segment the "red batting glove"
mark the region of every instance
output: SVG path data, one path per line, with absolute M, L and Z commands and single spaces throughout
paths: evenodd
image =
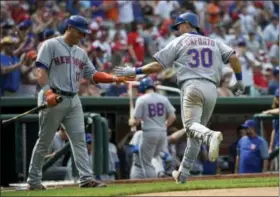
M 54 93 L 53 92 L 50 88 L 49 90 L 46 90 L 45 95 L 46 101 L 49 107 L 50 106 L 56 106 L 58 104 L 57 101 L 57 95 Z

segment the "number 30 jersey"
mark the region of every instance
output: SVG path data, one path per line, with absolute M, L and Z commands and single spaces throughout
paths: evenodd
M 137 98 L 135 106 L 134 114 L 134 118 L 143 120 L 142 121 L 142 129 L 144 132 L 147 131 L 166 131 L 166 120 L 170 115 L 174 115 L 175 111 L 175 109 L 170 102 L 167 97 L 166 97 L 155 92 L 153 93 L 147 93 Z
M 154 57 L 164 68 L 170 67 L 175 69 L 177 78 L 178 85 L 182 85 L 183 82 L 190 79 L 198 79 L 200 78 L 207 79 L 213 82 L 217 85 L 220 83 L 222 72 L 222 67 L 227 64 L 229 58 L 234 51 L 232 48 L 220 42 L 198 34 L 196 33 L 186 33 L 173 40 L 164 48 L 155 54 Z

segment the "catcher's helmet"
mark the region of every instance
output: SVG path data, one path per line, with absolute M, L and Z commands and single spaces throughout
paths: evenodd
M 153 80 L 149 77 L 147 77 L 145 78 L 140 81 L 139 88 L 139 92 L 144 93 L 147 89 L 152 88 L 156 88 L 154 87 L 154 83 Z
M 173 30 L 177 31 L 178 29 L 178 25 L 182 24 L 183 23 L 188 23 L 192 26 L 196 28 L 198 31 L 200 27 L 199 26 L 199 20 L 197 15 L 189 12 L 185 13 L 184 13 L 180 15 L 176 18 L 176 20 L 175 24 L 172 25 L 172 30 Z
M 81 32 L 88 34 L 90 34 L 90 31 L 88 26 L 89 26 L 87 19 L 81 16 L 77 15 L 75 15 L 71 16 L 68 20 L 67 25 L 70 26 L 71 26 L 77 29 Z

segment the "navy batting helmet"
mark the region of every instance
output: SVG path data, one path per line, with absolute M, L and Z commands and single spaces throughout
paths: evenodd
M 188 23 L 192 26 L 196 28 L 198 31 L 200 27 L 199 26 L 199 20 L 197 15 L 189 12 L 185 13 L 184 13 L 180 15 L 176 18 L 176 21 L 174 25 L 172 25 L 172 30 L 173 30 L 177 31 L 178 29 L 178 25 L 182 24 L 183 23 Z
M 88 27 L 89 25 L 87 19 L 86 19 L 83 17 L 78 15 L 75 15 L 71 16 L 68 20 L 67 24 L 68 26 L 72 26 L 77 29 L 81 32 L 88 34 L 90 33 L 89 27 Z
M 145 78 L 140 81 L 139 88 L 139 92 L 143 93 L 148 89 L 150 88 L 154 88 L 154 84 L 153 80 L 149 77 L 147 77 Z

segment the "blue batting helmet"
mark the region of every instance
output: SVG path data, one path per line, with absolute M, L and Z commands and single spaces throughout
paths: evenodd
M 182 24 L 183 23 L 188 23 L 192 26 L 198 29 L 198 31 L 200 27 L 199 26 L 199 20 L 197 15 L 189 12 L 185 13 L 184 13 L 180 15 L 176 18 L 176 20 L 175 24 L 172 25 L 172 30 L 173 30 L 177 31 L 178 29 L 178 25 Z
M 89 25 L 87 19 L 81 16 L 77 15 L 75 15 L 71 16 L 68 20 L 67 25 L 70 26 L 71 26 L 77 29 L 81 32 L 88 34 L 90 33 L 89 27 L 88 27 Z
M 149 77 L 147 77 L 145 78 L 140 81 L 139 88 L 139 92 L 143 93 L 148 89 L 150 88 L 154 88 L 154 84 L 153 80 Z

